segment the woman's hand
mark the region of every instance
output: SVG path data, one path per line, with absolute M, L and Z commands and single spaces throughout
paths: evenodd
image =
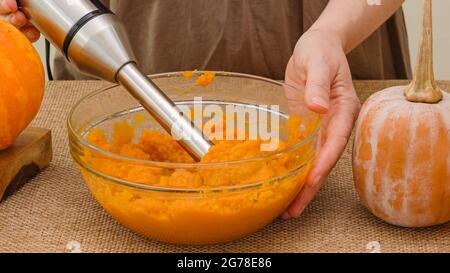
M 353 85 L 351 74 L 343 47 L 342 42 L 336 34 L 320 30 L 310 30 L 303 35 L 296 46 L 293 56 L 288 65 L 286 75 L 286 82 L 304 91 L 306 105 L 310 110 L 324 115 L 322 131 L 323 141 L 320 151 L 303 189 L 288 210 L 283 214 L 283 218 L 299 217 L 307 206 L 313 199 L 341 156 L 347 144 L 360 108 L 360 104 Z M 295 98 L 287 94 L 290 105 L 295 105 Z
M 22 31 L 30 41 L 34 42 L 38 40 L 40 36 L 39 31 L 33 26 L 29 23 L 25 15 L 20 11 L 18 9 L 16 0 L 0 0 L 0 20 L 6 21 L 12 24 Z

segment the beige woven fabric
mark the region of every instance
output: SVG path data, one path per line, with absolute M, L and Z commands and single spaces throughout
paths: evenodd
M 71 241 L 80 242 L 82 252 L 369 252 L 368 246 L 380 246 L 382 252 L 450 252 L 450 225 L 417 230 L 400 228 L 383 223 L 372 216 L 359 204 L 352 180 L 350 148 L 345 154 L 318 197 L 301 218 L 290 221 L 279 220 L 254 235 L 230 244 L 200 247 L 184 247 L 161 244 L 141 237 L 128 230 L 117 223 L 99 206 L 90 194 L 72 160 L 69 155 L 65 121 L 70 109 L 79 98 L 103 85 L 101 82 L 75 82 L 49 82 L 44 105 L 33 125 L 51 128 L 53 132 L 54 158 L 52 165 L 16 194 L 4 203 L 0 204 L 0 252 L 66 252 L 66 246 Z M 369 94 L 386 86 L 399 84 L 399 82 L 357 82 L 356 86 L 364 100 Z M 450 90 L 450 82 L 443 85 Z

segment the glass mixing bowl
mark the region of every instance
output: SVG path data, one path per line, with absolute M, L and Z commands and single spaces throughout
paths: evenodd
M 134 131 L 128 136 L 137 144 L 140 136 L 145 130 L 163 131 L 160 127 L 122 87 L 115 85 L 96 91 L 80 100 L 72 110 L 68 119 L 68 129 L 71 153 L 94 197 L 110 215 L 123 225 L 143 236 L 167 243 L 184 244 L 208 244 L 229 242 L 253 233 L 270 223 L 286 209 L 302 188 L 318 149 L 320 117 L 304 107 L 302 91 L 282 83 L 259 77 L 234 73 L 216 72 L 213 82 L 203 82 L 199 78 L 205 72 L 173 73 L 149 76 L 177 105 L 191 107 L 195 105 L 218 107 L 225 110 L 227 106 L 238 106 L 244 109 L 258 110 L 258 117 L 268 114 L 263 125 L 278 131 L 280 140 L 289 144 L 278 150 L 253 157 L 226 162 L 194 163 L 172 163 L 138 159 L 131 154 L 120 155 L 89 141 L 90 134 L 101 129 L 107 139 L 111 139 L 118 124 L 125 124 Z M 202 102 L 194 98 L 202 97 Z

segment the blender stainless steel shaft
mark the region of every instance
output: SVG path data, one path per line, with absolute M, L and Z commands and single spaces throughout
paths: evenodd
M 161 125 L 165 130 L 174 135 L 181 145 L 197 160 L 201 159 L 208 151 L 212 144 L 190 120 L 186 118 L 171 100 L 150 80 L 138 69 L 135 58 L 128 39 L 115 15 L 105 7 L 97 0 L 17 0 L 19 7 L 31 21 L 56 48 L 60 49 L 69 61 L 79 70 L 88 75 L 111 82 L 122 84 Z

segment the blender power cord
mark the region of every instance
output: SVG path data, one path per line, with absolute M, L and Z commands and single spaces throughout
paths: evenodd
M 46 39 L 45 42 L 45 46 L 46 62 L 46 66 L 48 78 L 51 81 L 53 81 L 53 75 L 52 73 L 50 60 L 51 50 L 50 42 Z

